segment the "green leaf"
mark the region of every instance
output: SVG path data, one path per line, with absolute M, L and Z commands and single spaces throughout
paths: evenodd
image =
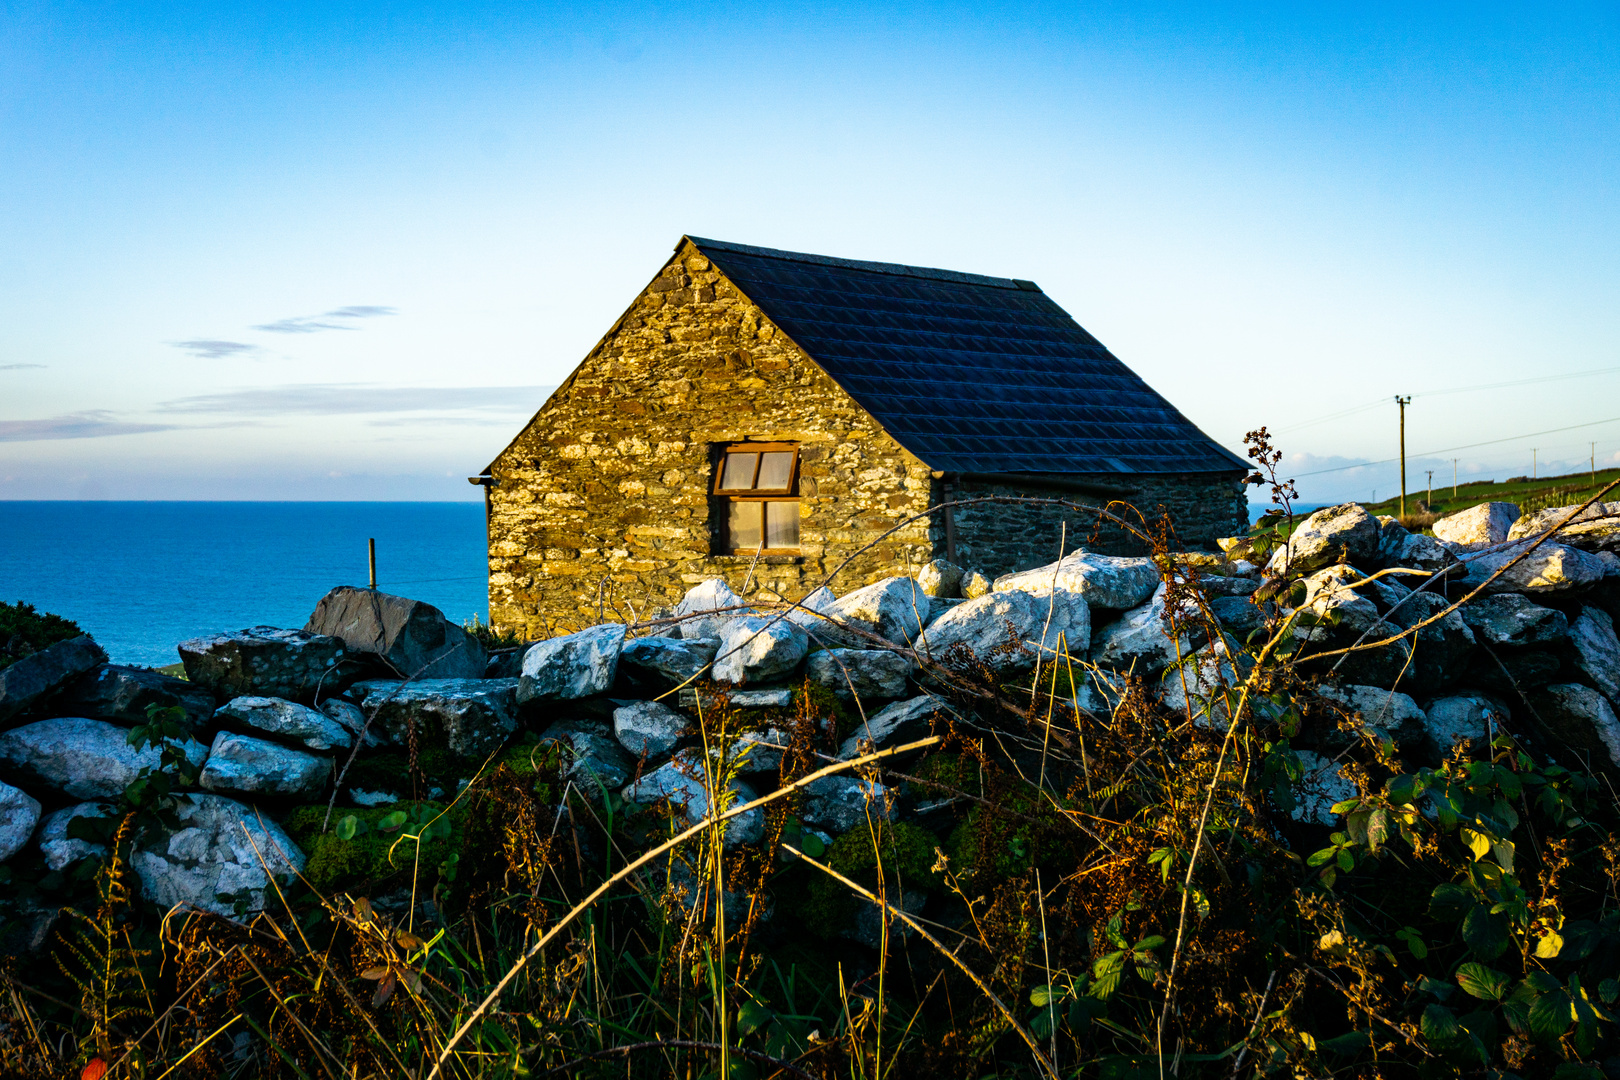
M 1155 949 L 1165 944 L 1166 938 L 1160 935 L 1153 935 L 1144 938 L 1137 942 L 1133 947 L 1133 951 L 1140 952 Z
M 1561 990 L 1554 993 L 1541 995 L 1530 1007 L 1529 1024 L 1532 1035 L 1539 1039 L 1550 1040 L 1560 1037 L 1567 1031 L 1572 1022 L 1571 1008 L 1568 1000 Z
M 1462 964 L 1456 973 L 1456 980 L 1465 992 L 1478 999 L 1493 1001 L 1500 1001 L 1507 991 L 1510 981 L 1509 976 L 1478 963 L 1471 962 Z
M 396 810 L 380 820 L 377 827 L 382 831 L 389 832 L 395 831 L 403 827 L 408 821 L 407 814 L 401 810 Z
M 738 1017 L 738 1033 L 745 1036 L 752 1034 L 776 1017 L 774 1011 L 756 1001 L 748 1001 L 743 1004 L 739 1010 Z
M 1476 905 L 1464 918 L 1462 932 L 1464 942 L 1477 957 L 1487 961 L 1496 959 L 1510 946 L 1511 940 L 1506 920 L 1498 915 L 1493 915 L 1482 905 Z
M 1425 1008 L 1421 1018 L 1421 1029 L 1425 1038 L 1435 1042 L 1446 1042 L 1456 1037 L 1459 1031 L 1455 1015 L 1443 1006 L 1436 1004 L 1431 1004 Z
M 1056 995 L 1050 985 L 1042 985 L 1032 989 L 1030 993 L 1030 1003 L 1039 1008 L 1043 1008 L 1050 1004 Z
M 1431 892 L 1430 910 L 1432 914 L 1441 917 L 1454 917 L 1474 902 L 1474 895 L 1468 888 L 1456 883 L 1442 883 Z
M 1620 995 L 1620 982 L 1613 978 L 1608 978 L 1601 981 L 1598 987 L 1599 999 L 1606 1004 L 1613 1004 Z
M 1330 1039 L 1318 1041 L 1318 1048 L 1337 1055 L 1348 1056 L 1355 1054 L 1370 1045 L 1371 1040 L 1367 1032 L 1353 1031 Z
M 1342 814 L 1350 812 L 1360 805 L 1362 799 L 1358 796 L 1334 804 L 1329 811 L 1334 814 Z
M 1549 959 L 1556 958 L 1563 949 L 1564 941 L 1562 936 L 1556 931 L 1549 931 L 1539 938 L 1535 951 L 1535 956 L 1542 959 Z
M 825 854 L 826 845 L 819 837 L 812 833 L 807 832 L 801 837 L 800 850 L 806 855 L 812 858 L 820 858 Z
M 341 818 L 334 831 L 339 840 L 350 841 L 355 837 L 359 823 L 357 816 L 352 814 Z
M 1336 858 L 1338 849 L 1334 847 L 1329 847 L 1314 852 L 1307 858 L 1307 866 L 1314 867 L 1324 865 Z
M 1470 828 L 1459 828 L 1459 836 L 1470 849 L 1476 861 L 1490 853 L 1492 846 L 1492 841 L 1486 834 Z
M 1544 971 L 1535 970 L 1528 973 L 1523 981 L 1523 985 L 1535 994 L 1545 994 L 1561 990 L 1561 985 L 1556 978 Z

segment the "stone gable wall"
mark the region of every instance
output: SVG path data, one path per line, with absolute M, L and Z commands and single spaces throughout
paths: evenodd
M 801 556 L 764 556 L 753 576 L 764 593 L 797 598 L 903 517 L 927 508 L 931 482 L 928 468 L 893 439 L 687 243 L 681 249 L 494 465 L 495 486 L 488 490 L 491 623 L 532 638 L 598 622 L 598 611 L 630 617 L 676 602 L 692 584 L 719 574 L 740 589 L 753 557 L 712 554 L 725 505 L 709 496 L 718 445 L 748 440 L 801 443 Z M 933 558 L 926 520 L 910 525 L 854 560 L 833 583 L 839 593 Z

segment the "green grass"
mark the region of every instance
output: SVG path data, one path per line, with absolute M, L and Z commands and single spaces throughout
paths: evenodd
M 1620 468 L 1597 471 L 1595 485 L 1590 471 L 1529 479 L 1517 478 L 1499 482 L 1495 479 L 1458 484 L 1453 495 L 1453 485 L 1436 483 L 1433 489 L 1434 500 L 1431 504 L 1441 516 L 1452 514 L 1484 502 L 1503 501 L 1534 509 L 1579 503 L 1607 484 L 1620 478 Z M 1414 480 L 1410 473 L 1407 500 L 1407 513 L 1416 513 L 1418 500 L 1427 500 L 1429 492 L 1423 472 L 1419 472 Z M 1373 503 L 1362 503 L 1368 511 L 1376 515 L 1398 516 L 1400 499 L 1396 497 Z

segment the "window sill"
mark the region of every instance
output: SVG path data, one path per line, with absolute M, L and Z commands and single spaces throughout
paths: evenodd
M 758 564 L 763 565 L 785 565 L 802 563 L 805 559 L 798 549 L 778 549 L 758 555 Z M 710 556 L 711 561 L 729 564 L 747 565 L 755 560 L 755 553 L 718 553 Z

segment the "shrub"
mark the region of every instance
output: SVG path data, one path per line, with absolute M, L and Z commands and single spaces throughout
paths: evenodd
M 20 601 L 14 604 L 0 603 L 0 669 L 52 645 L 81 635 L 83 631 L 76 623 L 55 614 L 37 612 L 32 605 Z

